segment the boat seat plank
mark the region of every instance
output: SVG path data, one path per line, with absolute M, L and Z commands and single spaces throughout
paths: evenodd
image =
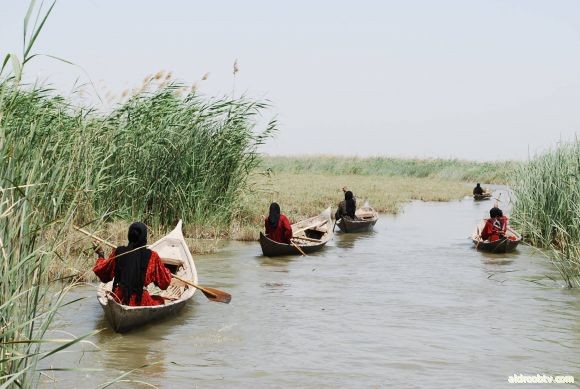
M 184 263 L 185 262 L 181 259 L 164 257 L 161 257 L 161 261 L 165 264 L 178 266 L 182 266 Z

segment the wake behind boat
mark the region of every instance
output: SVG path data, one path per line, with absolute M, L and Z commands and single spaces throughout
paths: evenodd
M 331 239 L 333 234 L 332 230 L 331 209 L 330 207 L 317 216 L 292 224 L 293 242 L 305 253 L 311 253 L 319 250 L 325 246 L 327 242 Z M 275 242 L 261 232 L 259 241 L 264 255 L 269 257 L 285 255 L 301 255 L 300 250 L 290 244 Z
M 196 289 L 180 281 L 174 279 L 167 290 L 159 291 L 158 295 L 164 298 L 166 304 L 153 306 L 128 306 L 117 303 L 112 296 L 113 281 L 106 283 L 101 283 L 98 288 L 97 295 L 98 300 L 104 311 L 107 319 L 116 332 L 125 332 L 149 322 L 175 314 L 193 297 Z M 182 233 L 182 224 L 180 220 L 174 230 L 148 247 L 156 251 L 165 265 L 172 273 L 184 279 L 191 280 L 196 285 L 198 281 L 196 268 Z

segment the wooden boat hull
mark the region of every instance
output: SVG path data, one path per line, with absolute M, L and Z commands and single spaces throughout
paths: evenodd
M 323 248 L 332 237 L 332 222 L 330 218 L 330 207 L 319 215 L 299 222 L 292 225 L 293 234 L 296 238 L 296 244 L 303 252 L 307 254 L 315 252 Z M 271 240 L 261 232 L 259 241 L 264 256 L 273 257 L 278 256 L 301 255 L 301 253 L 297 248 L 290 244 L 281 243 Z M 309 240 L 302 240 L 303 243 L 298 243 L 301 237 L 305 238 Z M 313 228 L 307 228 L 312 225 L 316 226 Z
M 491 198 L 491 194 L 489 193 L 485 193 L 481 195 L 475 194 L 474 193 L 473 197 L 475 201 L 479 201 L 486 200 Z
M 301 255 L 298 249 L 292 245 L 276 242 L 270 239 L 260 232 L 260 243 L 262 250 L 264 256 L 275 257 L 273 256 Z M 313 245 L 302 245 L 296 244 L 307 254 L 312 253 L 317 251 L 323 248 L 327 242 L 326 241 L 319 244 Z
M 112 297 L 112 281 L 108 283 L 101 283 L 98 288 L 97 297 L 108 321 L 116 332 L 126 332 L 134 328 L 178 313 L 193 296 L 196 289 L 174 279 L 167 291 L 159 291 L 159 295 L 167 299 L 165 305 L 134 307 L 118 304 Z M 182 224 L 180 220 L 174 230 L 153 244 L 148 247 L 157 252 L 168 268 L 173 269 L 172 273 L 176 274 L 183 278 L 191 280 L 197 284 L 198 280 L 197 273 L 194 262 L 181 231 Z
M 472 235 L 471 239 L 477 250 L 479 250 L 494 253 L 505 253 L 510 252 L 515 250 L 522 240 L 521 235 L 509 228 L 506 233 L 506 238 L 501 239 L 492 242 L 486 241 L 481 240 L 480 233 L 485 223 L 483 221 L 476 229 Z M 513 239 L 508 239 L 509 236 Z
M 521 241 L 521 239 L 517 240 L 512 240 L 505 238 L 506 239 L 501 239 L 493 242 L 481 241 L 477 239 L 472 239 L 473 242 L 477 249 L 483 251 L 495 253 L 505 253 L 514 251 L 517 247 Z
M 347 233 L 353 233 L 370 231 L 378 220 L 378 214 L 372 207 L 360 208 L 362 209 L 357 210 L 355 214 L 358 218 L 357 220 L 347 219 L 340 219 L 336 224 L 342 232 Z
M 115 332 L 123 333 L 135 328 L 154 321 L 171 316 L 179 312 L 186 304 L 186 300 L 177 302 L 169 305 L 165 305 L 159 308 L 159 306 L 143 307 L 135 307 L 125 306 L 117 303 L 112 299 L 106 304 L 101 304 L 108 321 Z

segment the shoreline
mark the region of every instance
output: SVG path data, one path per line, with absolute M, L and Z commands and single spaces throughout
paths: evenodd
M 358 196 L 361 206 L 365 199 L 381 214 L 397 214 L 403 206 L 413 201 L 424 201 L 443 202 L 460 200 L 471 194 L 471 183 L 461 181 L 432 178 L 373 176 L 350 175 L 342 176 L 299 173 L 300 174 L 282 173 L 267 175 L 255 174 L 252 180 L 253 190 L 242 197 L 239 212 L 229 226 L 222 226 L 184 223 L 184 234 L 192 255 L 197 256 L 215 253 L 225 241 L 240 241 L 249 242 L 258 240 L 270 202 L 277 201 L 292 223 L 316 215 L 330 205 L 333 215 L 339 201 L 343 199 L 342 186 L 348 185 Z M 62 262 L 52 262 L 49 271 L 52 278 L 72 276 L 78 281 L 93 281 L 97 279 L 92 272 L 95 259 L 90 247 L 91 240 L 71 229 L 65 238 L 66 243 L 62 246 L 71 253 L 65 267 Z M 124 242 L 126 238 L 126 228 L 130 222 L 118 220 L 104 224 L 96 228 L 86 227 L 91 231 L 106 240 L 113 242 Z M 158 226 L 150 231 L 149 241 L 152 242 L 163 236 L 172 227 L 162 228 Z

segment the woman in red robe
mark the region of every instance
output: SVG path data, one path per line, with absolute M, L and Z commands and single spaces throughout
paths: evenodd
M 288 219 L 285 215 L 281 214 L 280 207 L 277 203 L 273 202 L 270 206 L 269 215 L 265 220 L 265 234 L 268 238 L 277 242 L 282 243 L 290 244 L 293 235 L 291 225 Z
M 499 208 L 495 207 L 490 210 L 490 218 L 486 220 L 484 227 L 481 233 L 481 238 L 484 240 L 488 240 L 492 242 L 504 238 L 507 230 L 508 218 L 504 216 L 502 211 Z
M 97 246 L 96 251 L 98 258 L 93 270 L 100 280 L 105 283 L 113 280 L 113 295 L 116 302 L 124 305 L 135 306 L 148 306 L 161 305 L 165 303 L 163 298 L 159 296 L 151 296 L 145 288 L 152 283 L 164 290 L 168 288 L 171 282 L 171 273 L 162 263 L 158 254 L 154 251 L 147 249 L 147 228 L 143 223 L 135 222 L 129 227 L 128 238 L 129 242 L 128 246 L 120 246 L 111 253 L 108 259 L 104 259 L 104 253 L 101 247 Z

